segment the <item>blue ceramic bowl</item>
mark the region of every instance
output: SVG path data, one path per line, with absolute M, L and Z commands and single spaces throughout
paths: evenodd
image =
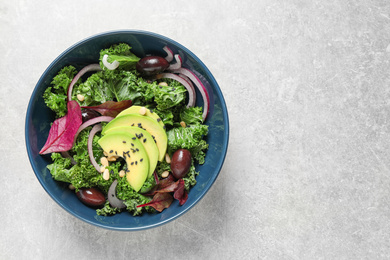
M 27 152 L 34 172 L 42 186 L 55 202 L 72 215 L 86 222 L 96 226 L 113 230 L 129 231 L 142 230 L 158 226 L 174 220 L 189 210 L 202 199 L 213 184 L 218 176 L 224 161 L 228 146 L 229 130 L 228 114 L 222 93 L 214 77 L 200 59 L 195 56 L 192 52 L 180 44 L 166 37 L 151 32 L 123 30 L 102 33 L 88 38 L 77 43 L 66 50 L 53 61 L 42 75 L 35 87 L 28 105 L 26 117 L 25 130 Z M 209 133 L 207 139 L 209 146 L 206 157 L 205 164 L 197 166 L 197 171 L 201 172 L 197 177 L 197 184 L 190 190 L 187 202 L 181 207 L 176 199 L 169 208 L 160 213 L 145 213 L 141 216 L 134 217 L 126 212 L 106 217 L 97 215 L 94 209 L 85 206 L 78 200 L 73 191 L 69 190 L 67 186 L 53 180 L 46 166 L 51 163 L 50 156 L 41 156 L 38 152 L 45 143 L 50 127 L 50 123 L 54 121 L 54 114 L 45 106 L 42 96 L 45 89 L 49 86 L 52 79 L 63 66 L 72 65 L 79 70 L 86 65 L 98 62 L 100 50 L 121 42 L 128 43 L 136 55 L 143 57 L 149 54 L 165 56 L 163 48 L 166 44 L 176 53 L 180 54 L 184 61 L 183 67 L 190 68 L 195 71 L 208 89 L 211 102 L 210 112 L 205 122 L 209 127 Z M 197 93 L 197 105 L 202 107 L 203 103 L 200 93 Z

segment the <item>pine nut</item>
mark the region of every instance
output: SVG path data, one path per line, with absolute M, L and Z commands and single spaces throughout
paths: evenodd
M 110 156 L 106 159 L 110 162 L 112 162 L 117 160 L 117 156 Z
M 167 86 L 169 85 L 165 82 L 161 82 L 157 85 L 162 86 Z
M 165 159 L 167 163 L 171 163 L 171 159 L 168 153 L 166 153 L 165 158 Z
M 84 102 L 85 98 L 83 95 L 79 94 L 77 94 L 77 99 L 82 102 L 83 100 Z
M 161 175 L 162 178 L 164 178 L 168 177 L 169 173 L 168 171 L 164 171 Z
M 124 177 L 125 175 L 125 171 L 123 170 L 122 169 L 119 173 L 120 178 L 121 177 Z
M 105 165 L 104 167 L 103 165 L 100 169 L 100 172 L 103 173 L 106 169 Z
M 140 116 L 141 115 L 145 115 L 146 113 L 146 108 L 145 107 L 141 107 L 139 111 Z
M 110 174 L 108 169 L 105 169 L 103 173 L 103 179 L 105 180 L 109 180 Z
M 180 124 L 184 129 L 186 127 L 186 123 L 183 121 L 181 121 Z
M 71 190 L 75 190 L 75 187 L 71 184 L 69 184 L 68 188 Z
M 106 167 L 110 165 L 109 164 L 107 157 L 101 157 L 100 161 L 102 165 Z

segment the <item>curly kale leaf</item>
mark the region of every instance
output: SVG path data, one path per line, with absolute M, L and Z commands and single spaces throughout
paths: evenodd
M 180 148 L 191 149 L 197 146 L 204 136 L 208 134 L 208 125 L 189 125 L 186 127 L 176 127 L 171 129 L 167 131 L 168 143 L 169 148 L 173 151 Z
M 127 178 L 118 178 L 118 183 L 116 188 L 117 198 L 123 200 L 125 205 L 126 205 L 126 210 L 131 213 L 134 217 L 135 216 L 142 214 L 143 210 L 143 208 L 137 208 L 137 205 L 148 203 L 152 199 L 148 197 L 134 191 L 134 190 L 130 185 L 126 179 Z M 145 208 L 145 210 L 149 211 L 151 209 Z
M 73 91 L 73 99 L 75 99 L 78 94 L 84 95 L 84 101 L 80 102 L 80 105 L 85 106 L 91 106 L 98 105 L 110 100 L 120 101 L 125 100 L 131 100 L 133 105 L 145 105 L 153 101 L 153 89 L 156 85 L 156 83 L 149 83 L 142 79 L 137 77 L 135 73 L 130 71 L 123 71 L 115 70 L 111 71 L 105 70 L 93 74 L 82 83 L 75 87 Z
M 159 87 L 154 88 L 154 101 L 157 105 L 157 109 L 162 110 L 166 110 L 176 106 L 180 104 L 184 103 L 186 96 L 187 91 L 184 86 L 180 83 L 176 81 L 172 80 L 168 81 L 167 79 L 168 86 L 160 85 L 157 86 Z
M 181 121 L 184 121 L 187 125 L 194 124 L 202 124 L 203 122 L 202 116 L 203 112 L 203 108 L 201 107 L 188 107 L 190 108 L 185 108 L 180 111 L 180 117 Z
M 108 55 L 107 62 L 112 63 L 115 61 L 119 62 L 119 66 L 118 66 L 117 70 L 134 70 L 136 63 L 141 59 L 131 52 L 131 46 L 125 43 L 119 43 L 121 44 L 116 44 L 106 49 L 101 50 L 100 53 L 100 65 L 103 70 L 108 70 L 103 64 L 102 60 L 104 55 Z
M 44 101 L 49 108 L 56 113 L 57 118 L 65 116 L 67 111 L 67 92 L 69 85 L 73 79 L 77 72 L 74 66 L 66 66 L 58 72 L 58 74 L 52 79 L 51 86 L 47 88 L 44 92 L 43 97 Z

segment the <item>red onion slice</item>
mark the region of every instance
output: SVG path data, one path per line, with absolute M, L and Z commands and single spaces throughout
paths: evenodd
M 93 125 L 97 123 L 104 122 L 109 122 L 115 117 L 105 116 L 100 116 L 91 119 L 83 123 L 79 128 L 75 136 L 74 140 L 76 141 L 77 137 L 78 137 L 79 133 L 87 127 Z
M 108 56 L 109 55 L 105 54 L 102 59 L 102 62 L 105 67 L 109 70 L 115 70 L 120 65 L 118 61 L 114 60 L 112 63 L 108 62 Z
M 72 166 L 73 165 L 77 164 L 76 163 L 74 159 L 69 153 L 69 151 L 64 151 L 62 152 L 61 153 L 62 157 L 71 159 Z
M 169 64 L 173 59 L 173 52 L 168 46 L 164 46 L 163 49 L 167 54 L 168 55 L 164 58 L 168 61 Z
M 170 64 L 170 65 L 167 70 L 176 70 L 180 68 L 181 68 L 182 64 L 182 60 L 180 55 L 179 54 L 175 54 L 174 57 L 176 61 L 176 63 Z
M 179 76 L 188 82 L 188 84 L 190 84 L 193 89 L 194 87 L 192 81 L 186 76 L 182 74 L 179 73 L 178 76 Z
M 186 76 L 193 82 L 200 92 L 204 102 L 203 116 L 202 114 L 203 121 L 205 120 L 209 111 L 210 103 L 209 95 L 208 94 L 207 90 L 203 84 L 200 80 L 193 72 L 188 69 L 182 67 L 176 70 L 172 70 L 171 72 L 173 73 L 182 74 Z
M 93 139 L 96 133 L 101 131 L 102 129 L 102 128 L 101 124 L 98 124 L 94 125 L 89 134 L 88 139 L 88 152 L 91 164 L 93 165 L 98 172 L 100 172 L 100 167 L 96 161 L 93 154 Z
M 171 73 L 163 73 L 156 75 L 156 77 L 157 79 L 166 78 L 175 80 L 182 84 L 187 90 L 189 94 L 189 99 L 187 105 L 187 107 L 192 107 L 195 105 L 196 99 L 196 95 L 194 86 L 191 84 L 189 84 L 187 80 L 183 78 L 178 75 Z
M 108 192 L 107 197 L 110 204 L 113 207 L 121 209 L 126 208 L 126 205 L 125 205 L 123 200 L 118 199 L 116 196 L 116 187 L 118 183 L 118 180 L 115 180 L 111 185 Z
M 68 88 L 67 97 L 68 95 L 68 101 L 71 101 L 72 97 L 72 94 L 73 88 L 76 82 L 86 73 L 90 71 L 100 71 L 101 69 L 100 65 L 98 64 L 91 64 L 89 65 L 88 65 L 78 72 L 71 82 Z

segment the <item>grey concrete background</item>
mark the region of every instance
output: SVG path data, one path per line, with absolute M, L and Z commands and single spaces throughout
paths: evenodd
M 321 1 L 317 0 L 199 1 L 91 1 L 44 1 L 0 0 L 0 86 L 0 154 L 0 185 L 2 197 L 0 201 L 0 259 L 390 259 L 390 124 L 389 120 L 390 98 L 390 2 L 377 0 Z M 35 177 L 25 152 L 24 125 L 27 103 L 37 81 L 48 65 L 69 46 L 88 36 L 114 29 L 136 29 L 152 31 L 174 39 L 193 51 L 209 68 L 219 83 L 225 97 L 230 117 L 230 145 L 224 166 L 214 186 L 199 204 L 178 220 L 150 230 L 128 233 L 110 231 L 91 226 L 63 211 L 45 192 Z

